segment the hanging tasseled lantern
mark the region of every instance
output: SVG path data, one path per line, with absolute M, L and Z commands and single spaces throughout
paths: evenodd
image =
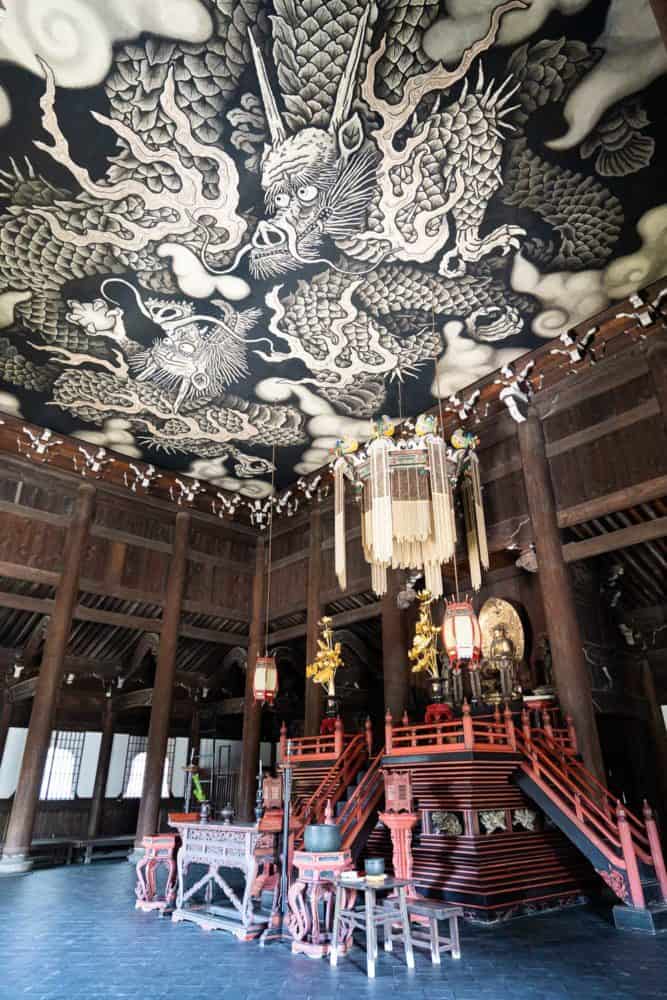
M 443 644 L 445 648 L 453 670 L 459 670 L 462 661 L 467 661 L 474 665 L 478 663 L 481 657 L 481 647 L 482 639 L 479 621 L 469 600 L 447 602 L 442 629 Z
M 271 579 L 272 567 L 272 547 L 274 503 L 269 506 L 268 531 L 268 547 L 266 573 L 266 605 L 264 618 L 265 622 L 264 655 L 256 658 L 253 676 L 253 692 L 254 700 L 262 704 L 273 704 L 278 691 L 279 686 L 277 665 L 275 657 L 268 654 L 268 647 L 270 620 Z M 272 457 L 271 496 L 274 496 L 275 473 L 276 463 L 276 447 L 274 443 Z
M 253 694 L 255 701 L 272 705 L 278 692 L 278 672 L 275 657 L 268 655 L 257 657 L 255 668 L 253 682 Z
M 443 595 L 442 566 L 455 558 L 457 537 L 453 482 L 461 485 L 472 588 L 477 591 L 481 583 L 481 568 L 488 568 L 488 552 L 477 457 L 474 453 L 477 437 L 460 431 L 451 439 L 455 450 L 451 458 L 444 438 L 438 433 L 438 421 L 434 415 L 422 415 L 416 421 L 411 435 L 403 434 L 398 441 L 393 441 L 395 430 L 392 421 L 386 416 L 374 423 L 374 439 L 359 456 L 351 458 L 352 447 L 349 440 L 337 442 L 333 467 L 335 490 L 335 569 L 340 588 L 346 590 L 344 479 L 350 478 L 361 504 L 361 541 L 365 559 L 371 565 L 371 587 L 380 596 L 386 593 L 388 569 L 415 569 L 423 571 L 426 589 L 436 598 Z

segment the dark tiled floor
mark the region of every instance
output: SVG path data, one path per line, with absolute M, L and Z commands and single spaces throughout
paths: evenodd
M 404 1000 L 540 1000 L 667 997 L 667 936 L 650 938 L 619 934 L 592 910 L 580 909 L 517 920 L 494 929 L 462 926 L 463 958 L 457 963 L 444 955 L 441 969 L 433 969 L 425 952 L 418 952 L 416 973 L 408 975 L 398 953 L 380 956 L 377 980 L 368 982 L 362 970 L 364 955 L 358 948 L 334 971 L 324 962 L 291 955 L 287 945 L 274 945 L 262 950 L 254 943 L 242 944 L 223 932 L 206 933 L 190 923 L 176 925 L 153 914 L 142 914 L 133 909 L 133 872 L 129 864 L 100 862 L 94 865 L 54 869 L 0 881 L 0 1000 L 162 1000 L 256 1000 L 319 1000 L 386 997 L 392 992 Z

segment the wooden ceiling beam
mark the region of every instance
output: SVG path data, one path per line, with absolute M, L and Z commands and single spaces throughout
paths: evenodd
M 74 619 L 121 627 L 138 631 L 160 632 L 162 627 L 161 619 L 156 619 L 78 605 L 73 612 Z M 182 624 L 179 628 L 179 636 L 217 644 L 247 646 L 248 638 L 233 632 L 203 628 Z M 50 615 L 53 609 L 54 601 L 49 598 L 35 598 L 28 595 L 0 592 L 0 607 Z
M 639 504 L 646 503 L 662 498 L 667 494 L 667 474 L 623 489 L 565 508 L 560 509 L 558 513 L 558 523 L 561 528 L 569 527 L 599 517 L 618 512 Z
M 128 711 L 151 707 L 153 696 L 153 688 L 146 688 L 114 696 L 112 702 L 114 712 L 119 714 Z M 243 715 L 244 697 L 223 699 L 216 702 L 197 702 L 199 709 L 208 712 L 213 710 L 219 715 Z M 187 708 L 190 712 L 194 708 L 195 702 L 190 699 L 178 699 L 173 702 L 173 714 L 180 714 L 178 710 Z
M 336 613 L 331 616 L 334 629 L 345 627 L 352 624 L 377 617 L 381 611 L 381 601 L 376 601 L 369 604 Z M 296 625 L 277 630 L 269 634 L 269 645 L 274 646 L 306 635 L 306 621 Z
M 667 517 L 662 517 L 654 520 L 614 530 L 580 541 L 568 543 L 563 546 L 563 554 L 566 562 L 571 562 L 598 556 L 638 544 L 667 536 Z
M 660 414 L 661 410 L 658 402 L 654 397 L 620 413 L 614 414 L 608 418 L 580 429 L 548 443 L 546 447 L 547 457 L 551 458 L 564 453 L 569 452 L 638 423 L 649 419 Z
M 154 605 L 162 607 L 164 603 L 164 594 L 124 587 L 106 581 L 102 584 L 82 577 L 80 591 L 95 595 Z M 57 587 L 60 577 L 60 573 L 0 560 L 0 577 L 53 587 Z M 192 600 L 184 600 L 182 606 L 184 612 L 195 614 L 208 615 L 222 619 L 228 619 L 245 622 L 248 618 L 239 609 L 221 605 L 212 605 L 204 602 Z

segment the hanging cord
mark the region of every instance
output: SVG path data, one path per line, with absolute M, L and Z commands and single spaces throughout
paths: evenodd
M 265 629 L 264 655 L 268 657 L 268 642 L 270 619 L 270 606 L 271 584 L 272 562 L 272 538 L 274 507 L 274 493 L 276 462 L 276 445 L 274 444 L 272 450 L 271 496 L 271 503 L 269 513 L 268 544 L 268 560 L 267 573 L 266 596 Z
M 437 347 L 434 356 L 434 380 L 438 405 L 440 432 L 444 440 L 445 438 L 444 414 L 438 376 L 438 354 Z M 453 565 L 456 596 L 456 601 L 459 602 L 458 568 L 457 567 L 456 548 L 454 545 L 453 560 Z M 432 338 L 435 343 L 435 309 L 432 305 Z

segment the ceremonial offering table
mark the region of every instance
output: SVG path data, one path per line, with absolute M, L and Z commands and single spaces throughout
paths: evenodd
M 257 871 L 255 850 L 260 833 L 255 825 L 193 822 L 176 822 L 176 826 L 182 842 L 177 858 L 178 885 L 175 909 L 171 919 L 175 922 L 188 921 L 196 923 L 206 930 L 221 929 L 229 931 L 240 940 L 251 940 L 261 934 L 269 918 L 254 911 L 251 892 Z M 241 899 L 221 874 L 221 869 L 237 869 L 245 875 L 245 886 Z M 207 867 L 205 874 L 187 887 L 188 870 L 193 863 Z M 223 906 L 213 903 L 213 888 L 216 884 L 220 888 L 231 905 Z M 204 903 L 193 903 L 193 896 L 204 889 Z
M 176 892 L 176 853 L 178 837 L 175 833 L 143 837 L 142 845 L 145 851 L 136 867 L 137 879 L 135 908 L 145 911 L 156 909 L 163 911 L 174 903 Z M 157 893 L 156 874 L 161 864 L 167 867 L 167 875 L 164 896 L 159 897 Z
M 311 957 L 323 957 L 329 953 L 332 931 L 335 887 L 334 880 L 344 871 L 353 870 L 350 851 L 322 852 L 296 851 L 292 861 L 298 872 L 288 892 L 289 913 L 287 919 L 287 926 L 293 938 L 292 953 L 305 953 Z M 352 923 L 341 921 L 339 925 L 338 950 L 345 955 L 352 942 Z M 344 893 L 343 905 L 349 908 L 353 906 L 357 891 L 353 889 Z

